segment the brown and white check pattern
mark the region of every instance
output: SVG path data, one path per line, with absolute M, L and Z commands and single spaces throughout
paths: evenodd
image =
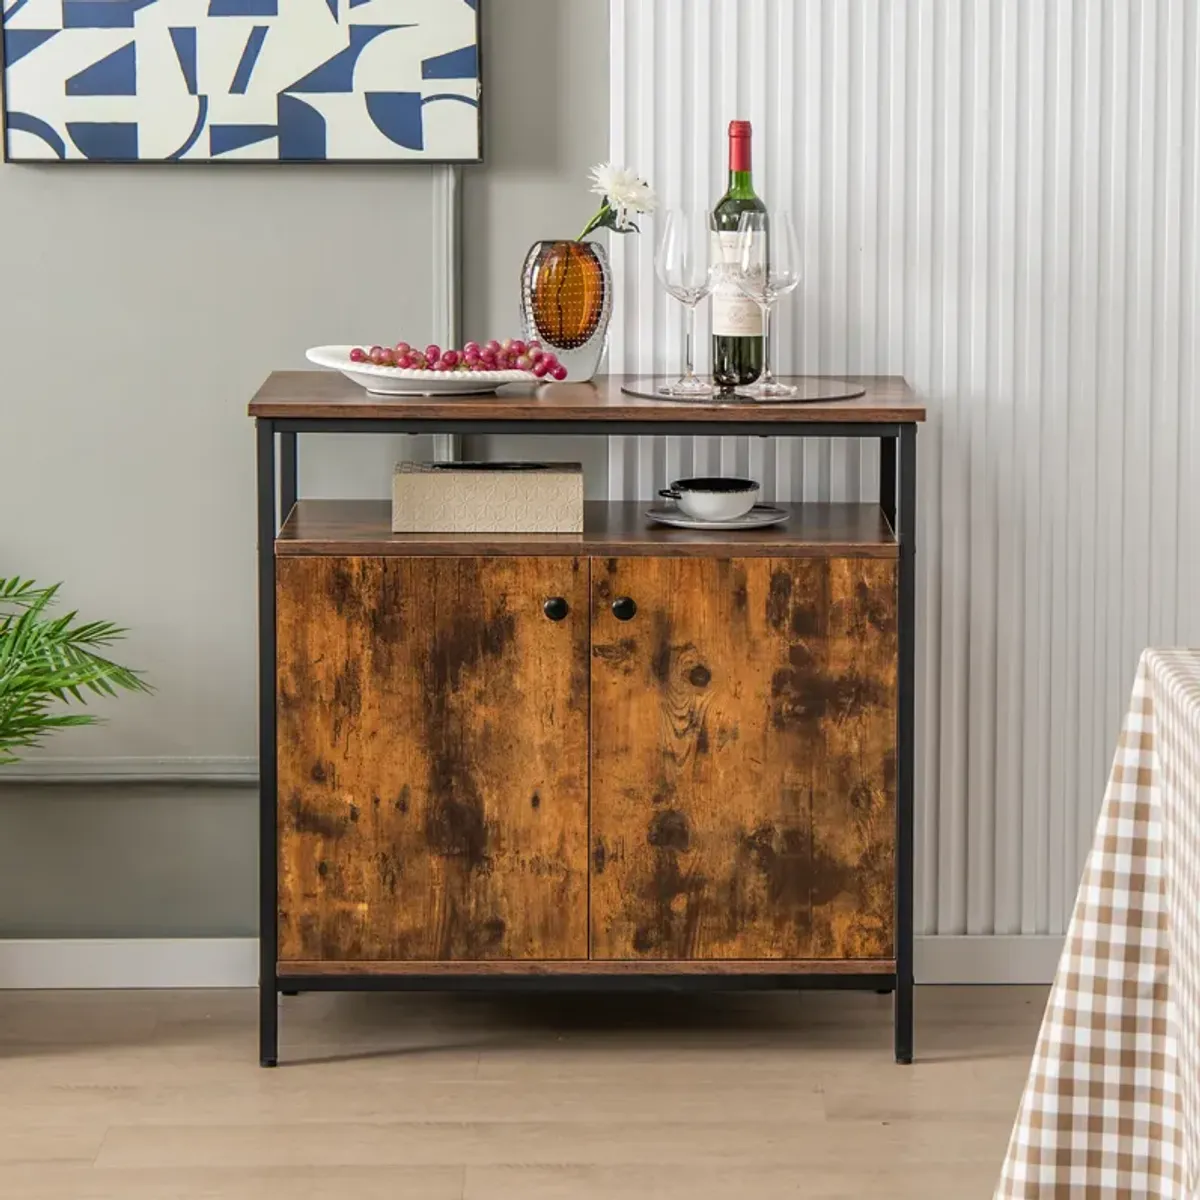
M 1146 651 L 1142 657 L 1104 801 L 995 1200 L 1065 1197 L 1101 1200 L 1156 1197 L 1200 1198 L 1200 651 Z

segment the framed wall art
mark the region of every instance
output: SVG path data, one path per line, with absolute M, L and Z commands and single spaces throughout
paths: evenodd
M 8 161 L 177 162 L 470 162 L 481 160 L 480 0 L 0 0 L 3 10 L 5 156 Z

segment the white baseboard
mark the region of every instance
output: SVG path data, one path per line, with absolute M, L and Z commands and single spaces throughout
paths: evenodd
M 28 760 L 0 768 L 0 783 L 205 783 L 213 785 L 255 785 L 258 781 L 258 763 L 255 757 L 137 757 L 87 758 L 48 757 Z
M 942 936 L 916 937 L 914 952 L 914 977 L 919 984 L 1048 984 L 1053 982 L 1065 939 L 1060 935 L 1001 936 L 997 935 L 965 936 Z
M 257 986 L 258 974 L 258 938 L 189 938 L 139 939 L 0 939 L 0 989 L 127 989 L 150 988 L 233 988 Z
M 238 988 L 258 985 L 258 940 L 253 938 L 170 938 L 166 939 L 124 939 L 0 940 L 0 989 Z M 990 984 L 1049 983 L 1053 979 L 1062 945 L 1062 937 L 918 937 L 915 950 L 915 973 L 918 984 Z

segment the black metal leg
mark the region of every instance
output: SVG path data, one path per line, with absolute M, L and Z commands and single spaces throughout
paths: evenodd
M 898 534 L 899 544 L 899 693 L 897 763 L 896 929 L 896 985 L 894 1015 L 895 1060 L 899 1063 L 913 1062 L 913 919 L 914 891 L 915 637 L 916 428 L 913 423 L 901 427 L 900 438 Z
M 896 438 L 883 436 L 880 440 L 880 504 L 893 530 L 896 530 Z
M 281 524 L 286 521 L 298 497 L 298 435 L 293 432 L 284 432 L 279 435 L 280 443 L 280 504 L 279 519 Z
M 277 530 L 276 513 L 275 429 L 271 420 L 257 421 L 257 486 L 259 621 L 259 654 L 260 908 L 259 927 L 260 949 L 260 1064 L 265 1067 L 276 1066 L 278 1058 L 278 1027 L 276 897 L 276 722 L 275 699 L 276 612 L 274 544 Z M 292 468 L 294 488 L 294 434 Z

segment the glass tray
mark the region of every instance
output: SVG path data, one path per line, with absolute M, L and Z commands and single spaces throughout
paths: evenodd
M 865 387 L 853 381 L 834 377 L 808 376 L 778 376 L 779 381 L 797 387 L 797 396 L 762 401 L 732 393 L 705 398 L 666 395 L 657 390 L 675 383 L 673 376 L 635 378 L 626 382 L 621 389 L 623 393 L 640 398 L 700 406 L 745 406 L 750 407 L 766 405 L 829 402 L 852 399 L 865 395 Z

